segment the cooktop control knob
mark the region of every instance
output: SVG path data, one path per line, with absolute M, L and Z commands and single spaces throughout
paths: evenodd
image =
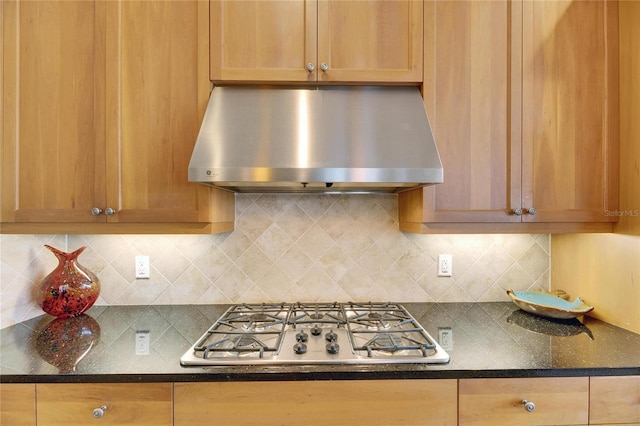
M 309 335 L 303 331 L 302 331 L 296 334 L 296 340 L 299 342 L 307 342 L 309 337 Z
M 307 352 L 307 346 L 305 343 L 299 342 L 298 343 L 294 345 L 294 352 L 297 354 L 303 354 Z
M 335 332 L 331 331 L 325 335 L 325 339 L 329 342 L 336 342 L 338 338 L 338 336 Z
M 339 346 L 337 342 L 336 341 L 332 341 L 328 343 L 327 342 L 326 349 L 329 354 L 337 354 L 339 351 Z
M 316 325 L 311 329 L 311 334 L 315 336 L 319 336 L 322 332 L 322 329 Z

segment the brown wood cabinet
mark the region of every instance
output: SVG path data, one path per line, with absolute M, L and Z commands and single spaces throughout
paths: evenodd
M 617 4 L 603 0 L 590 2 L 532 1 L 513 0 L 489 2 L 457 1 L 426 1 L 425 9 L 424 99 L 444 166 L 445 183 L 431 187 L 404 192 L 399 195 L 400 229 L 415 232 L 527 232 L 610 231 L 617 217 L 605 213 L 617 209 L 618 143 Z
M 35 407 L 35 384 L 3 384 L 0 384 L 0 425 L 21 426 L 36 426 Z
M 640 376 L 626 376 L 622 377 L 590 377 L 590 424 L 640 424 Z
M 3 2 L 3 71 L 2 208 L 0 214 L 4 232 L 93 232 L 211 232 L 232 230 L 233 226 L 233 195 L 187 182 L 187 167 L 211 89 L 208 74 L 208 6 L 202 2 L 95 2 L 74 1 L 70 2 Z
M 306 0 L 296 1 L 229 1 L 211 0 L 211 39 L 211 81 L 368 82 L 401 82 L 418 83 L 422 81 L 422 2 L 406 0 L 359 1 L 355 2 Z
M 220 424 L 231 426 L 299 424 L 312 425 L 340 424 L 347 425 L 425 425 L 431 418 L 437 425 L 455 425 L 457 421 L 457 380 L 400 380 L 318 381 L 275 382 L 174 383 L 174 426 L 193 425 L 213 419 Z
M 161 425 L 172 425 L 172 392 L 170 383 L 157 383 L 115 384 L 37 384 L 37 422 L 38 426 L 48 425 L 83 426 L 99 421 L 99 424 L 116 425 L 156 426 Z M 96 409 L 100 410 L 94 415 Z
M 541 378 L 501 379 L 459 379 L 459 425 L 514 425 L 518 424 L 541 425 L 569 425 L 588 424 L 589 408 L 589 377 L 580 377 L 576 378 Z M 525 408 L 525 403 L 533 403 L 533 410 L 529 411 Z

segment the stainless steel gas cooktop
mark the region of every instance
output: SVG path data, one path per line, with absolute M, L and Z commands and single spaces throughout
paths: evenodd
M 298 303 L 251 304 L 238 304 L 229 308 L 181 358 L 181 366 L 194 366 L 284 364 L 383 364 L 406 363 L 449 363 L 449 356 L 401 304 L 393 303 L 355 303 Z

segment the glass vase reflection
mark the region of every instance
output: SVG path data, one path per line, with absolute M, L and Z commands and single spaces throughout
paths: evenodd
M 96 320 L 85 314 L 68 318 L 57 318 L 48 323 L 39 333 L 35 341 L 36 350 L 40 357 L 50 364 L 58 368 L 61 373 L 75 373 L 78 364 L 90 351 L 100 338 L 100 328 Z

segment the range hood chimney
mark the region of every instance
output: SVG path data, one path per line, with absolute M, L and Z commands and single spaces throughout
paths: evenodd
M 282 86 L 220 86 L 213 89 L 189 166 L 189 181 L 218 187 L 236 192 L 357 193 L 395 192 L 443 182 L 443 169 L 418 87 L 338 86 L 298 87 Z

